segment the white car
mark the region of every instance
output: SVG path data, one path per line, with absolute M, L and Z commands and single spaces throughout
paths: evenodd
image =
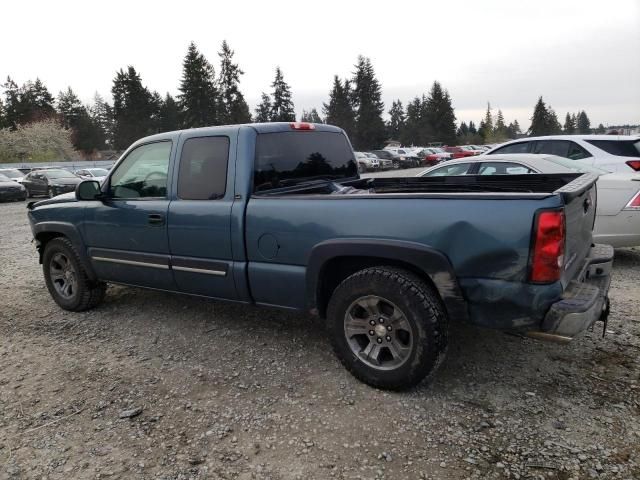
M 491 156 L 480 156 L 448 161 L 421 172 L 418 176 L 485 175 L 504 175 L 542 173 L 591 172 L 600 175 L 597 184 L 597 207 L 593 241 L 619 247 L 640 246 L 640 173 L 609 173 L 599 168 L 552 155 L 520 154 L 496 154 Z
M 380 161 L 376 156 L 372 157 L 367 154 L 363 152 L 354 152 L 359 172 L 362 173 L 369 171 L 376 171 L 380 169 Z
M 7 177 L 11 180 L 18 183 L 22 183 L 22 181 L 25 175 L 24 173 L 17 169 L 13 169 L 9 168 L 10 169 L 0 169 L 0 174 L 1 174 Z
M 108 174 L 108 170 L 101 168 L 86 168 L 88 169 L 83 169 L 73 172 L 80 177 L 85 180 L 95 180 L 101 183 L 105 179 Z
M 629 172 L 640 171 L 640 137 L 634 136 L 602 135 L 557 135 L 553 136 L 531 137 L 512 141 L 499 145 L 485 153 L 485 155 L 524 153 L 556 155 L 613 172 Z

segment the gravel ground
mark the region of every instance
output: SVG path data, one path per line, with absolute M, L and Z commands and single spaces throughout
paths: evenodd
M 105 302 L 90 313 L 62 312 L 48 296 L 29 230 L 24 203 L 0 205 L 0 478 L 324 479 L 329 478 L 439 479 L 490 478 L 555 479 L 640 479 L 640 343 L 639 284 L 640 250 L 618 250 L 611 292 L 612 312 L 606 338 L 591 332 L 566 347 L 461 325 L 453 325 L 448 358 L 432 383 L 401 394 L 374 390 L 351 377 L 331 354 L 321 323 L 306 315 L 227 304 L 133 288 L 110 286 Z

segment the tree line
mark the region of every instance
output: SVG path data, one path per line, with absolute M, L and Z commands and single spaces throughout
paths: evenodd
M 96 92 L 92 105 L 84 105 L 70 86 L 54 98 L 41 80 L 29 81 L 20 86 L 9 76 L 4 84 L 4 100 L 0 98 L 0 129 L 9 130 L 3 134 L 5 146 L 30 143 L 19 139 L 28 137 L 29 125 L 43 121 L 48 122 L 46 128 L 36 129 L 42 135 L 49 131 L 53 136 L 56 123 L 62 131 L 59 135 L 61 145 L 67 142 L 75 149 L 86 154 L 105 149 L 123 150 L 137 139 L 151 134 L 180 129 L 251 122 L 296 121 L 291 91 L 280 68 L 276 67 L 270 93 L 262 92 L 260 102 L 252 115 L 240 88 L 241 75 L 245 74 L 233 58 L 235 53 L 224 40 L 219 51 L 219 65 L 216 69 L 194 43 L 190 43 L 182 63 L 182 73 L 176 98 L 167 93 L 163 96 L 145 86 L 140 75 L 132 65 L 118 71 L 113 79 L 110 104 Z M 457 124 L 451 97 L 446 89 L 436 80 L 427 92 L 409 101 L 405 107 L 400 99 L 393 101 L 384 121 L 385 108 L 382 98 L 382 88 L 369 57 L 359 56 L 355 65 L 355 71 L 345 77 L 335 76 L 321 115 L 316 108 L 302 112 L 301 121 L 333 124 L 345 130 L 357 150 L 381 148 L 389 138 L 407 145 L 425 145 L 435 141 L 450 145 L 497 143 L 522 135 L 518 120 L 506 124 L 501 110 L 494 116 L 490 105 L 477 127 L 473 121 Z M 560 124 L 554 110 L 540 98 L 535 106 L 528 135 L 587 133 L 592 131 L 586 112 L 567 113 L 564 125 Z M 14 147 L 22 160 L 29 153 Z M 60 153 L 69 149 L 65 146 L 56 150 Z

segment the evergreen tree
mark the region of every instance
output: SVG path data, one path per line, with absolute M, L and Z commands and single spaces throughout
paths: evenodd
M 597 128 L 595 133 L 598 134 L 604 134 L 606 130 L 605 129 L 604 125 L 601 123 L 600 123 Z
M 349 81 L 345 79 L 344 84 L 336 74 L 332 88 L 329 94 L 329 103 L 323 104 L 323 112 L 325 116 L 325 123 L 337 126 L 343 129 L 349 138 L 353 140 L 355 131 L 355 114 L 352 103 L 352 95 Z
M 504 117 L 502 111 L 499 109 L 497 114 L 495 127 L 494 130 L 494 142 L 502 142 L 509 138 L 508 135 L 507 128 L 504 121 Z
M 458 128 L 456 133 L 457 137 L 466 137 L 469 133 L 469 128 L 465 122 L 463 121 Z
M 563 133 L 568 135 L 576 133 L 575 132 L 576 127 L 575 122 L 575 117 L 571 115 L 571 114 L 567 112 L 563 128 Z
M 585 111 L 583 109 L 577 116 L 576 124 L 577 130 L 579 134 L 591 134 L 591 128 L 590 121 Z
M 167 132 L 177 130 L 180 128 L 180 112 L 178 104 L 171 95 L 167 93 L 160 107 L 159 116 L 159 132 Z
M 184 128 L 190 128 L 219 125 L 218 113 L 219 97 L 215 82 L 215 75 L 214 68 L 198 50 L 194 42 L 191 42 L 183 62 L 183 71 L 179 89 L 180 93 L 178 99 L 182 115 L 182 124 Z
M 54 102 L 54 98 L 39 78 L 36 78 L 36 80 L 33 84 L 31 90 L 33 97 L 34 106 L 37 113 L 33 116 L 36 120 L 44 119 L 52 117 L 55 113 Z
M 262 123 L 269 122 L 271 113 L 271 102 L 270 97 L 266 93 L 262 92 L 261 98 L 261 102 L 256 109 L 255 114 L 254 121 L 258 123 Z
M 129 66 L 126 71 L 121 69 L 113 80 L 112 95 L 114 100 L 113 111 L 115 124 L 114 131 L 114 145 L 116 149 L 124 149 L 136 140 L 155 132 L 154 117 L 156 113 L 156 108 L 153 95 L 142 84 L 141 78 L 133 67 Z
M 303 112 L 301 118 L 301 122 L 316 123 L 323 123 L 322 119 L 321 118 L 316 109 L 317 108 L 313 108 L 309 111 L 303 110 Z
M 19 114 L 20 92 L 18 85 L 8 76 L 6 81 L 2 86 L 5 91 L 4 121 L 6 125 L 12 129 L 16 129 L 20 122 Z
M 84 113 L 86 113 L 86 110 L 79 98 L 69 86 L 65 92 L 60 91 L 57 100 L 57 110 L 61 118 L 62 127 L 72 129 L 77 127 L 79 117 Z
M 387 124 L 387 135 L 389 139 L 399 140 L 405 125 L 405 115 L 403 106 L 401 101 L 398 99 L 392 103 L 392 107 L 389 111 L 390 118 Z
M 470 121 L 469 124 L 469 133 L 472 135 L 476 135 L 478 132 L 475 125 L 473 121 Z
M 425 131 L 428 127 L 426 120 L 424 104 L 424 95 L 422 98 L 416 97 L 410 102 L 407 105 L 406 114 L 406 118 L 404 123 L 404 127 L 401 131 L 400 140 L 403 145 L 423 145 L 427 143 L 426 140 L 427 136 Z
M 219 119 L 221 124 L 234 124 L 249 123 L 251 119 L 248 105 L 239 89 L 240 76 L 244 74 L 237 64 L 232 62 L 234 53 L 230 48 L 224 39 L 219 55 L 221 59 L 221 65 L 219 79 L 218 83 L 220 100 Z
M 481 127 L 478 132 L 482 138 L 485 144 L 494 143 L 494 136 L 495 138 L 494 129 L 493 118 L 490 103 L 487 103 L 487 110 L 484 118 L 481 123 Z
M 296 121 L 294 107 L 291 97 L 291 91 L 289 86 L 284 80 L 280 67 L 277 67 L 274 81 L 272 84 L 273 91 L 272 96 L 273 100 L 271 106 L 270 121 L 275 122 L 291 122 Z
M 27 81 L 20 87 L 8 76 L 7 80 L 3 87 L 5 90 L 5 121 L 11 129 L 16 129 L 18 125 L 35 122 L 53 117 L 55 113 L 53 96 L 38 77 L 35 82 Z
M 73 118 L 72 139 L 73 144 L 76 149 L 86 154 L 90 154 L 105 147 L 105 135 L 100 125 L 96 123 L 89 113 L 86 107 L 83 106 L 78 112 L 77 116 Z
M 94 96 L 94 104 L 89 108 L 90 115 L 94 123 L 100 128 L 103 133 L 106 145 L 112 147 L 113 145 L 115 124 L 113 112 L 113 107 L 107 102 L 96 92 Z
M 561 130 L 561 126 L 554 111 L 546 105 L 541 95 L 534 108 L 533 116 L 531 118 L 531 125 L 529 131 L 529 135 L 534 136 L 540 136 L 558 134 Z
M 354 145 L 361 150 L 367 150 L 381 147 L 386 138 L 386 128 L 382 116 L 385 108 L 381 98 L 381 86 L 375 75 L 370 59 L 360 55 L 358 59 L 353 79 L 354 86 L 352 95 L 353 103 L 356 111 L 355 124 Z
M 5 111 L 4 104 L 1 98 L 0 99 L 0 129 L 7 128 L 8 124 L 6 122 L 6 115 Z
M 508 125 L 507 130 L 507 136 L 509 139 L 513 139 L 517 138 L 518 135 L 521 135 L 521 130 L 519 124 L 517 120 L 514 120 L 514 122 L 512 122 Z

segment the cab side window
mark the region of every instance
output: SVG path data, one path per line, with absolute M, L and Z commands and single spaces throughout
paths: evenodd
M 515 153 L 528 153 L 529 149 L 530 142 L 524 141 L 526 142 L 519 142 L 507 145 L 496 150 L 490 153 L 492 154 Z
M 178 178 L 178 198 L 188 200 L 212 200 L 222 198 L 226 192 L 228 158 L 229 154 L 229 138 L 225 136 L 210 137 L 199 137 L 186 140 L 182 149 Z
M 165 198 L 167 193 L 168 168 L 172 144 L 169 140 L 139 146 L 130 152 L 127 156 L 117 167 L 110 179 L 110 197 L 118 199 L 153 198 Z

